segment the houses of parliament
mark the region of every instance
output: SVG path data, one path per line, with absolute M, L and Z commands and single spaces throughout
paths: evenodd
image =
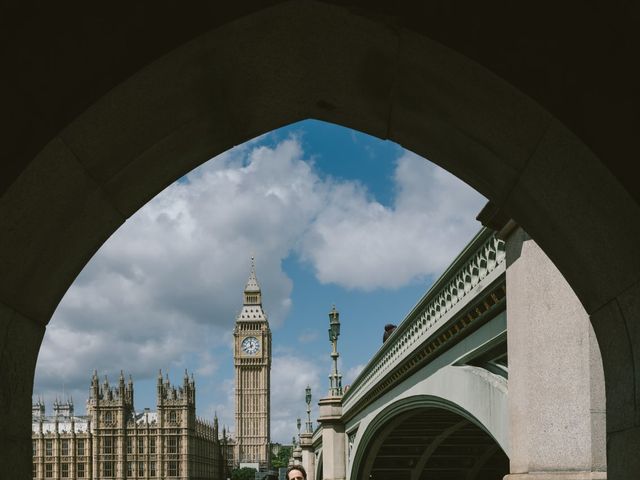
M 251 273 L 244 291 L 243 307 L 236 319 L 234 332 L 235 344 L 234 350 L 236 423 L 235 438 L 228 439 L 225 431 L 219 432 L 217 417 L 208 422 L 196 416 L 196 389 L 194 379 L 185 372 L 182 385 L 174 386 L 159 372 L 157 379 L 156 411 L 146 409 L 139 411 L 134 410 L 134 386 L 131 377 L 127 380 L 122 372 L 116 384 L 111 386 L 106 376 L 101 384 L 96 371 L 91 377 L 86 415 L 76 417 L 72 401 L 54 401 L 52 414 L 47 415 L 44 403 L 39 400 L 32 406 L 33 479 L 41 480 L 104 479 L 122 480 L 129 479 L 221 480 L 227 478 L 229 469 L 248 465 L 263 470 L 269 468 L 269 448 L 271 336 L 266 316 L 262 309 L 260 288 L 258 284 L 252 259 Z

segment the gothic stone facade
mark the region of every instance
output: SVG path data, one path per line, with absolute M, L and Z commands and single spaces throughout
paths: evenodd
M 44 404 L 39 401 L 33 407 L 32 431 L 33 449 L 33 478 L 38 480 L 97 479 L 119 480 L 134 479 L 218 480 L 223 478 L 223 462 L 218 435 L 217 418 L 210 424 L 195 416 L 195 382 L 185 374 L 183 385 L 177 388 L 171 386 L 168 377 L 164 383 L 160 371 L 157 383 L 157 411 L 135 412 L 133 401 L 133 383 L 130 378 L 126 385 L 122 373 L 117 386 L 110 387 L 107 378 L 101 386 L 95 371 L 91 383 L 86 416 L 74 416 L 72 402 L 55 402 L 53 416 L 46 416 Z
M 262 308 L 261 291 L 255 275 L 255 267 L 252 260 L 252 266 L 250 275 L 244 291 L 243 307 L 237 317 L 234 332 L 235 398 L 235 419 L 236 423 L 234 457 L 234 464 L 238 466 L 243 463 L 258 464 L 260 470 L 268 470 L 270 462 L 270 379 L 271 357 L 271 333 L 266 315 Z

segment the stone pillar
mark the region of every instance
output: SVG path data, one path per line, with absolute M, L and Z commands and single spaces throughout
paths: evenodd
M 4 414 L 0 415 L 0 470 L 2 478 L 20 479 L 32 478 L 32 448 L 31 437 L 33 381 L 38 352 L 45 330 L 44 326 L 22 315 L 0 303 L 0 356 L 2 363 L 0 370 L 0 411 Z
M 510 473 L 504 480 L 589 480 L 606 478 L 606 436 L 604 378 L 599 348 L 587 314 L 567 282 L 546 255 L 522 229 L 518 228 L 506 239 L 506 274 L 509 376 L 508 391 L 509 413 Z
M 293 461 L 293 465 L 302 465 L 303 456 L 302 449 L 300 445 L 299 445 L 295 447 L 294 448 L 292 454 Z
M 342 419 L 342 396 L 332 396 L 319 400 L 319 416 L 318 420 L 322 429 L 322 456 L 323 480 L 346 480 L 346 468 L 345 429 Z
M 300 433 L 300 446 L 302 450 L 302 465 L 307 473 L 307 480 L 315 480 L 315 453 L 313 447 L 312 439 L 313 433 Z

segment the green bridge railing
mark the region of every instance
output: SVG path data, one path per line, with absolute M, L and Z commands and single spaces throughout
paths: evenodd
M 430 336 L 474 299 L 484 288 L 505 272 L 505 247 L 504 242 L 496 238 L 493 231 L 483 228 L 468 244 L 399 325 L 355 380 L 343 397 L 343 414 L 347 413 L 367 392 L 390 373 L 410 353 L 426 341 Z

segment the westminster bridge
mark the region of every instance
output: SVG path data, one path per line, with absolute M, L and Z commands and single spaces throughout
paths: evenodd
M 375 2 L 360 0 L 239 0 L 232 2 L 138 2 L 133 3 L 7 2 L 3 6 L 3 140 L 0 144 L 0 274 L 0 461 L 3 478 L 31 478 L 31 401 L 36 360 L 48 324 L 59 301 L 93 254 L 131 215 L 165 187 L 205 161 L 260 134 L 306 118 L 328 121 L 392 141 L 450 171 L 490 200 L 482 223 L 499 231 L 510 218 L 523 228 L 555 264 L 587 313 L 598 340 L 606 384 L 607 477 L 613 480 L 640 479 L 640 198 L 635 165 L 640 119 L 639 79 L 634 60 L 640 55 L 638 2 L 467 2 L 463 1 Z M 544 412 L 563 409 L 567 388 L 583 389 L 582 383 L 561 382 L 580 373 L 568 354 L 575 350 L 562 334 L 573 331 L 571 310 L 553 316 L 559 320 L 548 333 L 516 331 L 538 323 L 516 321 L 531 300 L 526 318 L 540 322 L 553 313 L 540 298 L 529 297 L 550 282 L 514 275 L 527 258 L 521 257 L 506 269 L 508 360 L 508 442 L 503 446 L 513 473 L 554 472 L 563 458 L 588 458 L 583 435 L 568 440 L 556 436 L 557 426 Z M 360 464 L 367 412 L 355 399 L 357 384 L 345 396 L 335 428 L 357 429 L 345 473 Z M 596 401 L 591 408 L 577 407 L 567 428 L 571 432 L 601 409 Z M 566 467 L 565 478 L 601 468 L 597 459 Z M 382 402 L 414 374 L 383 387 L 368 408 Z M 564 288 L 548 288 L 547 297 L 560 296 Z M 373 474 L 382 475 L 382 465 L 373 465 Z M 520 414 L 521 423 L 511 422 L 511 414 Z M 472 372 L 473 365 L 451 367 Z M 404 326 L 391 341 L 396 346 Z
M 330 388 L 329 396 L 320 400 L 320 425 L 314 433 L 301 433 L 300 460 L 313 478 L 329 480 L 460 479 L 472 480 L 507 479 L 563 479 L 580 480 L 606 478 L 604 377 L 597 343 L 586 313 L 560 273 L 524 231 L 512 224 L 498 236 L 486 228 L 479 232 L 395 330 L 344 394 Z

